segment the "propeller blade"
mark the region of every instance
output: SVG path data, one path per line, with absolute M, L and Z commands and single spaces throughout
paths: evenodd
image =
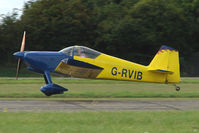
M 26 31 L 24 31 L 22 42 L 20 52 L 23 52 L 25 48 L 25 41 L 26 35 Z
M 24 52 L 25 46 L 25 45 L 26 31 L 24 31 L 23 37 L 21 45 L 20 52 Z M 21 59 L 18 59 L 17 70 L 16 75 L 16 79 L 18 79 L 18 77 L 21 65 Z

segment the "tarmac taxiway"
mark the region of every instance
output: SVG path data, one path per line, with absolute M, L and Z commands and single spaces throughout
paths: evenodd
M 176 100 L 170 100 L 164 99 L 159 100 L 155 99 L 156 100 L 150 99 L 142 99 L 140 100 L 135 99 L 131 100 L 0 100 L 0 112 L 66 112 L 95 111 L 108 111 L 112 112 L 117 111 L 156 111 L 183 110 L 199 110 L 199 100 L 197 99 L 192 100 L 188 99 Z

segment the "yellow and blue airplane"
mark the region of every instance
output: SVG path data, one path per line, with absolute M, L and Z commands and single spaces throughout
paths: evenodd
M 21 60 L 23 60 L 28 66 L 28 70 L 42 74 L 44 77 L 46 84 L 45 86 L 41 87 L 41 91 L 48 96 L 55 94 L 61 94 L 68 90 L 67 89 L 58 85 L 53 83 L 51 79 L 50 73 L 54 73 L 63 74 L 68 76 L 81 78 L 100 79 L 124 80 L 131 81 L 146 82 L 163 83 L 167 84 L 170 83 L 174 84 L 179 83 L 180 79 L 179 54 L 179 53 L 176 49 L 166 46 L 162 46 L 157 53 L 151 62 L 148 66 L 141 65 L 136 63 L 125 60 L 108 55 L 83 46 L 74 46 L 68 47 L 60 51 L 56 52 L 44 52 L 24 51 L 25 45 L 25 31 L 20 52 L 13 53 L 19 59 L 18 63 L 17 72 L 17 78 L 18 74 Z M 180 87 L 176 86 L 176 90 L 179 91 Z

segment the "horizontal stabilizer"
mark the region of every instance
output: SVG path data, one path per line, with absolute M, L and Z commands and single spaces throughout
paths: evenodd
M 149 70 L 151 69 L 148 70 L 154 72 L 165 73 L 172 74 L 174 72 L 171 71 L 159 69 L 155 69 L 151 70 L 153 69 Z

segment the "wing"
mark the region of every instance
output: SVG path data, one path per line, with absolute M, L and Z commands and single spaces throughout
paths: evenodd
M 98 75 L 103 69 L 103 68 L 90 64 L 85 62 L 72 59 L 65 59 L 60 62 L 60 63 L 57 67 L 55 71 L 59 73 L 60 73 L 74 77 L 85 78 L 96 78 Z

